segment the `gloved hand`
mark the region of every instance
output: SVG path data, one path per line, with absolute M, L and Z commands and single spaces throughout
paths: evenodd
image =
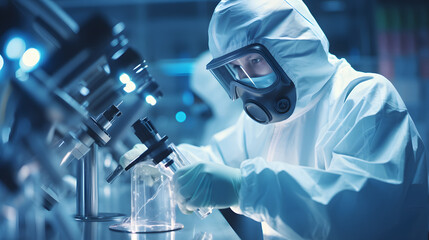
M 198 163 L 194 163 L 178 170 L 173 176 L 173 182 L 177 200 L 180 210 L 184 213 L 189 213 L 199 208 L 209 207 L 218 208 L 226 208 L 238 204 L 238 199 L 241 182 L 241 176 L 240 169 L 234 168 L 220 164 L 209 162 L 200 162 Z
M 153 186 L 153 184 L 157 182 L 161 177 L 161 173 L 155 165 L 151 162 L 141 162 L 134 166 L 135 169 L 129 170 L 132 171 L 139 171 L 138 174 L 142 179 L 147 186 Z M 123 168 L 124 168 L 129 165 L 132 161 L 138 158 L 143 152 L 147 150 L 147 147 L 143 144 L 136 144 L 133 148 L 120 157 L 119 162 Z

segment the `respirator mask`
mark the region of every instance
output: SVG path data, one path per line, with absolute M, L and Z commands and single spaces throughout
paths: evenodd
M 228 94 L 231 100 L 242 99 L 244 111 L 254 120 L 259 123 L 264 124 L 279 122 L 284 120 L 291 116 L 296 104 L 296 90 L 294 84 L 265 47 L 260 44 L 252 44 L 215 59 L 208 63 L 206 68 L 213 74 Z

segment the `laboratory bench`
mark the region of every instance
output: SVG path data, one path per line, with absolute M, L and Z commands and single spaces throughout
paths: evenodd
M 218 210 L 215 210 L 207 217 L 201 220 L 197 215 L 193 214 L 187 215 L 183 214 L 179 211 L 176 212 L 176 222 L 184 225 L 184 228 L 174 231 L 158 233 L 133 233 L 114 231 L 110 230 L 109 226 L 120 223 L 118 222 L 79 222 L 78 224 L 81 231 L 81 240 L 125 240 L 129 239 L 134 240 L 200 240 L 222 240 L 226 239 L 231 240 L 240 239 L 222 215 Z

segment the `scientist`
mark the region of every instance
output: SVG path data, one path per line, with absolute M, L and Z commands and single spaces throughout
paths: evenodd
M 214 58 L 207 66 L 232 100 L 241 99 L 245 112 L 234 126 L 215 135 L 209 145 L 202 147 L 180 145 L 181 152 L 196 162 L 179 170 L 173 178 L 180 209 L 188 213 L 200 207 L 231 208 L 236 212 L 268 225 L 284 238 L 291 239 L 427 239 L 428 188 L 426 163 L 422 141 L 404 103 L 390 82 L 381 75 L 356 71 L 343 59 L 339 59 L 329 53 L 329 42 L 302 0 L 226 0 L 219 3 L 214 12 L 209 27 L 209 49 Z

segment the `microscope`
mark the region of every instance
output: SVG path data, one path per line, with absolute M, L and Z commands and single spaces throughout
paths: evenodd
M 121 23 L 112 24 L 105 18 L 97 14 L 82 24 L 78 24 L 53 2 L 48 0 L 12 0 L 0 6 L 0 102 L 0 209 L 0 229 L 6 238 L 42 239 L 49 238 L 51 233 L 45 229 L 59 229 L 64 238 L 76 239 L 76 222 L 56 205 L 60 205 L 63 198 L 69 197 L 70 186 L 64 178 L 73 174 L 68 167 L 72 162 L 77 165 L 76 178 L 76 208 L 75 219 L 81 221 L 108 221 L 118 217 L 118 214 L 104 214 L 98 212 L 97 150 L 112 141 L 112 134 L 122 131 L 131 125 L 134 118 L 133 107 L 145 103 L 153 106 L 162 95 L 158 85 L 148 71 L 148 65 L 143 57 L 131 47 L 124 33 L 125 26 Z M 121 125 L 116 123 L 122 118 Z

